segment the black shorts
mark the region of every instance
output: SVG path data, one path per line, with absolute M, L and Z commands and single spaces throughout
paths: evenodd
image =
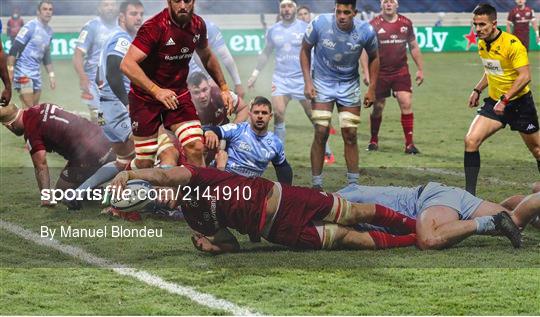
M 495 113 L 493 109 L 497 101 L 490 98 L 489 97 L 484 99 L 484 105 L 478 110 L 478 114 L 502 123 L 504 128 L 509 123 L 511 130 L 521 132 L 525 134 L 531 134 L 537 132 L 539 129 L 539 124 L 537 112 L 531 91 L 516 99 L 509 102 L 505 109 L 504 113 L 501 117 Z

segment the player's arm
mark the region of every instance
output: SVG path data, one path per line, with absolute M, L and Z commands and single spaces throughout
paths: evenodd
M 312 100 L 316 98 L 316 92 L 313 83 L 311 75 L 311 52 L 313 45 L 308 43 L 305 39 L 302 42 L 302 46 L 300 52 L 300 62 L 303 75 L 304 79 L 304 93 L 306 98 Z
M 250 77 L 248 80 L 247 85 L 248 83 L 248 88 L 253 88 L 260 72 L 264 68 L 268 61 L 273 49 L 271 45 L 268 45 L 268 41 L 267 44 L 264 49 L 259 55 L 257 58 L 257 64 Z
M 225 253 L 230 253 L 239 251 L 240 247 L 238 242 L 236 238 L 229 230 L 225 228 L 221 228 L 215 235 L 211 236 L 206 236 L 198 232 L 194 231 L 191 238 L 194 245 L 199 251 L 210 253 L 215 255 Z
M 55 90 L 56 84 L 54 69 L 52 63 L 52 59 L 51 55 L 50 46 L 48 47 L 44 53 L 43 62 L 44 65 L 48 73 L 50 85 L 51 89 Z
M 366 51 L 368 58 L 368 66 L 370 82 L 369 83 L 368 89 L 364 97 L 364 104 L 367 108 L 371 106 L 375 100 L 375 92 L 379 71 L 380 62 L 379 58 L 378 49 L 375 49 L 371 51 Z
M 422 84 L 424 80 L 423 67 L 423 58 L 418 43 L 415 38 L 415 40 L 409 42 L 409 49 L 414 62 L 417 66 L 417 70 L 415 80 L 418 86 Z
M 487 78 L 487 74 L 484 72 L 483 76 L 473 89 L 469 97 L 469 107 L 476 107 L 479 105 L 479 101 L 481 93 L 487 86 L 488 84 Z
M 540 32 L 538 27 L 538 23 L 535 17 L 531 22 L 532 26 L 536 36 L 536 42 L 539 46 L 540 44 Z M 534 18 L 534 13 L 533 16 Z
M 501 96 L 499 100 L 495 105 L 493 109 L 496 114 L 500 115 L 504 114 L 504 109 L 511 99 L 525 88 L 531 80 L 530 67 L 529 65 L 526 65 L 515 69 L 518 73 L 517 77 L 508 91 Z
M 79 78 L 79 82 L 81 90 L 88 92 L 89 90 L 89 79 L 84 70 L 84 65 L 83 67 L 84 62 L 85 52 L 80 48 L 75 48 L 74 53 L 72 60 L 73 65 L 76 72 Z
M 0 42 L 0 77 L 2 80 L 4 85 L 4 89 L 0 96 L 0 106 L 4 106 L 8 105 L 11 99 L 12 87 L 10 78 L 9 73 L 7 67 L 6 55 L 4 53 L 1 41 Z
M 227 70 L 233 81 L 235 86 L 234 91 L 240 98 L 244 98 L 244 93 L 240 76 L 237 66 L 233 57 L 226 45 L 222 45 L 216 49 L 216 53 L 219 57 L 223 64 Z
M 50 178 L 48 166 L 46 156 L 46 150 L 39 150 L 34 153 L 31 156 L 32 161 L 34 166 L 35 175 L 38 186 L 40 193 L 44 189 L 50 189 Z M 48 201 L 43 201 L 40 203 L 44 206 L 48 204 Z
M 113 92 L 120 101 L 126 106 L 127 106 L 129 102 L 127 93 L 125 89 L 122 73 L 120 70 L 120 65 L 122 61 L 122 57 L 115 55 L 109 55 L 107 58 L 106 78 Z
M 281 164 L 275 165 L 274 163 L 274 167 L 276 172 L 276 176 L 279 182 L 291 185 L 293 180 L 293 172 L 292 168 L 289 163 L 285 159 Z
M 360 64 L 363 76 L 363 83 L 367 86 L 369 86 L 370 81 L 369 74 L 368 60 L 368 56 L 365 50 L 363 50 L 360 57 Z
M 228 111 L 228 115 L 232 114 L 234 106 L 232 98 L 220 67 L 219 62 L 208 46 L 202 48 L 197 48 L 196 51 L 200 58 L 201 62 L 212 78 L 217 84 L 220 88 L 223 101 Z
M 9 78 L 12 79 L 13 77 L 14 66 L 16 62 L 16 58 L 23 52 L 26 46 L 27 45 L 22 43 L 17 40 L 15 40 L 9 52 L 9 56 L 7 57 L 7 61 L 6 61 Z
M 512 33 L 512 25 L 513 23 L 511 21 L 507 20 L 506 23 L 506 32 L 511 33 Z
M 162 186 L 175 188 L 178 186 L 182 186 L 188 183 L 191 178 L 191 173 L 186 167 L 175 167 L 168 170 L 152 168 L 145 169 L 125 171 L 120 172 L 111 182 L 111 186 L 122 189 L 126 187 L 127 181 L 135 179 L 140 179 L 145 180 L 156 186 Z
M 236 116 L 233 122 L 236 123 L 240 123 L 246 121 L 249 115 L 249 109 L 245 103 L 242 98 L 238 98 L 238 100 L 235 112 Z
M 223 139 L 223 133 L 222 133 L 220 128 L 216 126 L 210 125 L 208 125 L 203 127 L 206 147 L 211 150 L 217 148 L 219 144 L 219 140 Z

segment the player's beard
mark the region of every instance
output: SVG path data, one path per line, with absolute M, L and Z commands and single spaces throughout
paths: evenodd
M 186 12 L 185 11 L 179 12 L 174 12 L 173 15 L 174 20 L 177 24 L 182 25 L 186 24 L 187 23 L 191 20 L 193 13 L 193 9 L 190 10 L 192 11 Z

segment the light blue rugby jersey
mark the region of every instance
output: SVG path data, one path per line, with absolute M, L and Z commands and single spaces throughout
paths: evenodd
M 44 25 L 36 18 L 35 18 L 24 25 L 17 35 L 15 40 L 25 45 L 23 50 L 16 62 L 15 73 L 16 77 L 24 75 L 31 77 L 39 76 L 40 72 L 40 64 L 42 63 L 45 51 L 50 48 L 51 40 L 52 42 L 53 30 L 49 25 Z
M 303 75 L 301 70 L 299 56 L 303 38 L 308 25 L 306 22 L 299 20 L 295 20 L 294 22 L 288 25 L 281 21 L 275 24 L 267 31 L 266 37 L 266 45 L 272 48 L 275 52 L 275 64 L 274 75 L 281 77 L 302 77 Z
M 262 176 L 270 161 L 275 165 L 280 165 L 286 160 L 283 144 L 275 134 L 269 131 L 263 136 L 256 135 L 247 121 L 239 124 L 230 123 L 219 127 L 224 139 L 228 141 L 228 159 L 226 167 L 226 171 L 249 177 L 258 176 Z
M 207 30 L 208 45 L 209 45 L 211 49 L 215 54 L 217 49 L 221 47 L 226 45 L 222 34 L 220 30 L 216 24 L 208 20 L 203 18 L 206 24 Z M 195 62 L 195 58 L 192 58 L 189 64 L 190 74 L 194 72 L 202 72 L 209 76 L 206 70 L 202 70 L 200 65 Z
M 111 89 L 106 77 L 107 61 L 108 56 L 115 55 L 123 58 L 127 52 L 133 39 L 126 31 L 119 27 L 117 27 L 114 32 L 106 42 L 104 43 L 100 58 L 99 66 L 100 78 L 104 84 L 100 92 L 100 97 L 107 100 L 116 100 L 118 99 Z M 130 89 L 130 81 L 126 75 L 122 75 L 125 89 L 128 93 Z
M 312 60 L 313 77 L 326 81 L 350 81 L 359 78 L 358 68 L 359 64 L 359 58 L 363 49 L 369 52 L 373 52 L 378 49 L 377 38 L 376 34 L 371 25 L 367 22 L 354 19 L 354 26 L 351 31 L 345 32 L 339 29 L 336 23 L 334 14 L 323 14 L 314 19 L 307 28 L 304 39 L 308 43 L 314 46 L 314 54 Z
M 86 56 L 84 66 L 84 70 L 90 81 L 95 81 L 96 75 L 102 49 L 106 41 L 111 35 L 114 30 L 118 27 L 117 22 L 110 25 L 105 24 L 103 20 L 99 17 L 95 17 L 87 22 L 83 27 L 76 42 L 76 48 L 80 49 L 85 52 Z

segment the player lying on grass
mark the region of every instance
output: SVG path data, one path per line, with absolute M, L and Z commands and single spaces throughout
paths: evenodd
M 428 184 L 411 188 L 386 186 L 388 187 L 350 185 L 336 192 L 350 202 L 379 204 L 397 210 L 404 215 L 416 220 L 417 245 L 421 250 L 432 249 L 442 249 L 453 245 L 472 235 L 479 234 L 502 234 L 509 238 L 514 247 L 520 247 L 522 243 L 520 229 L 525 227 L 530 221 L 540 215 L 540 193 L 533 194 L 526 197 L 512 210 L 496 203 L 490 202 L 474 196 L 463 189 L 443 185 L 439 183 L 429 182 Z M 499 230 L 501 226 L 505 228 L 504 232 Z
M 415 228 L 415 221 L 388 208 L 374 204 L 363 204 L 351 203 L 336 195 L 314 189 L 292 186 L 271 181 L 258 177 L 249 178 L 210 168 L 203 168 L 191 166 L 182 166 L 169 169 L 147 169 L 120 172 L 110 184 L 118 189 L 125 188 L 128 180 L 139 179 L 145 180 L 157 186 L 173 187 L 181 192 L 177 199 L 168 201 L 169 207 L 173 208 L 180 207 L 188 224 L 195 232 L 192 237 L 193 242 L 198 250 L 213 253 L 233 252 L 239 249 L 238 242 L 228 229 L 235 229 L 242 234 L 253 236 L 261 236 L 271 242 L 299 249 L 381 249 L 414 245 L 416 241 Z M 360 222 L 365 222 L 373 225 L 395 227 L 408 233 L 400 236 L 375 231 L 359 232 L 349 226 Z
M 68 161 L 60 175 L 55 187 L 57 189 L 74 189 L 103 165 L 116 159 L 110 147 L 110 143 L 105 137 L 100 127 L 83 118 L 64 110 L 56 104 L 43 103 L 23 110 L 13 104 L 0 108 L 0 121 L 5 127 L 18 136 L 23 135 L 27 143 L 35 171 L 36 180 L 40 191 L 51 188 L 46 152 L 55 152 L 61 155 Z M 52 200 L 42 200 L 40 205 L 45 206 L 55 205 Z

